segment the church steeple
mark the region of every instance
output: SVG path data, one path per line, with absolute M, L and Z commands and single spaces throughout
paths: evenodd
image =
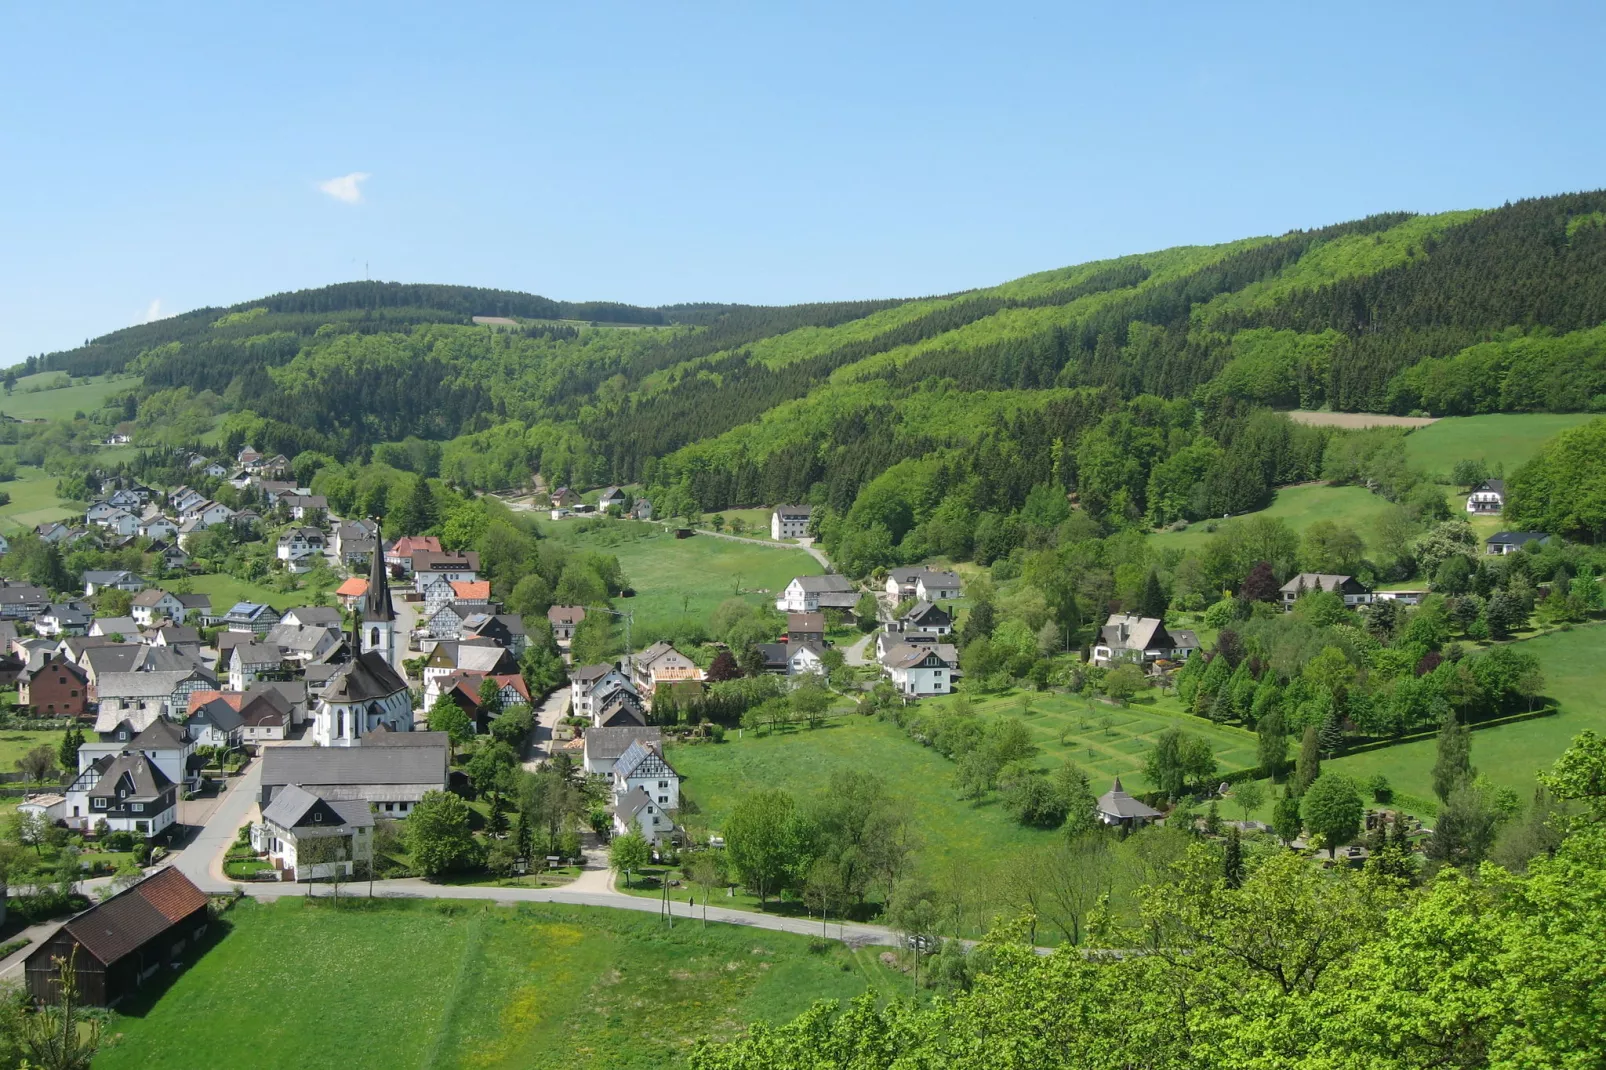
M 396 620 L 389 591 L 387 570 L 384 563 L 384 551 L 376 524 L 374 544 L 368 587 L 362 603 L 362 618 L 364 622 L 377 621 L 388 622 Z

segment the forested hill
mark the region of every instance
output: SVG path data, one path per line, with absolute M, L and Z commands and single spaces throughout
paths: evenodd
M 127 367 L 142 373 L 142 441 L 187 434 L 222 413 L 229 440 L 292 454 L 309 449 L 348 459 L 377 443 L 415 437 L 440 443 L 440 474 L 462 484 L 496 489 L 524 484 L 538 470 L 550 484 L 642 483 L 667 505 L 711 509 L 805 498 L 887 531 L 894 546 L 951 498 L 969 516 L 1018 511 L 1032 485 L 1057 482 L 1098 517 L 1168 519 L 1245 509 L 1275 484 L 1320 470 L 1323 444 L 1264 411 L 1297 407 L 1442 414 L 1606 408 L 1606 193 L 1594 191 L 1424 217 L 1403 213 L 1210 247 L 1183 247 L 1039 273 L 987 289 L 934 298 L 781 307 L 573 305 L 524 294 L 457 287 L 354 283 L 211 309 L 113 334 L 43 362 L 81 374 Z M 923 497 L 877 510 L 872 480 L 919 457 L 894 477 Z M 472 324 L 485 315 L 517 319 L 513 329 Z

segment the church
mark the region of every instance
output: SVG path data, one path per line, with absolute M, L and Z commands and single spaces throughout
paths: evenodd
M 396 618 L 392 605 L 383 554 L 374 552 L 367 591 L 354 614 L 350 644 L 354 657 L 336 670 L 328 682 L 313 717 L 312 741 L 319 746 L 346 747 L 358 744 L 361 738 L 381 726 L 392 732 L 411 732 L 414 724 L 412 703 L 405 679 L 396 667 Z

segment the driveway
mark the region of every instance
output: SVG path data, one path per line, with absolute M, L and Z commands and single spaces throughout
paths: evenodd
M 569 687 L 565 685 L 557 689 L 534 709 L 535 724 L 524 748 L 524 767 L 533 771 L 538 764 L 551 756 L 550 746 L 554 728 L 567 710 L 570 696 Z

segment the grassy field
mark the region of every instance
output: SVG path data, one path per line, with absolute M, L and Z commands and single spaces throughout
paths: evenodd
M 869 955 L 835 945 L 815 954 L 805 938 L 726 926 L 679 923 L 667 931 L 655 915 L 559 906 L 493 907 L 485 904 L 379 901 L 372 909 L 335 910 L 291 897 L 275 904 L 243 902 L 225 917 L 232 929 L 150 1006 L 128 1006 L 106 1034 L 116 1040 L 94 1061 L 98 1070 L 161 1065 L 177 1070 L 235 1064 L 267 1069 L 318 1066 L 360 1068 L 651 1068 L 677 1065 L 695 1037 L 733 1035 L 752 1019 L 784 1020 L 823 996 L 848 998 L 893 976 Z
M 48 383 L 58 381 L 66 375 L 62 372 L 45 372 L 20 378 L 11 396 L 0 397 L 0 413 L 20 419 L 57 419 L 70 420 L 77 411 L 88 413 L 99 409 L 110 395 L 135 388 L 141 383 L 139 376 L 123 375 L 93 378 L 79 385 L 56 389 L 36 389 Z
M 0 488 L 10 495 L 11 501 L 0 509 L 0 531 L 10 534 L 30 530 L 38 524 L 61 519 L 73 515 L 73 510 L 63 505 L 55 492 L 57 478 L 33 466 L 17 466 L 17 479 L 0 484 Z
M 295 606 L 308 604 L 309 595 L 304 591 L 280 592 L 267 585 L 247 582 L 225 574 L 205 574 L 187 578 L 191 593 L 211 595 L 213 612 L 219 615 L 224 614 L 235 602 L 246 601 L 269 604 L 280 610 Z
M 1531 796 L 1537 771 L 1548 769 L 1580 731 L 1587 729 L 1606 733 L 1606 712 L 1600 697 L 1606 693 L 1606 625 L 1597 624 L 1544 635 L 1521 643 L 1520 649 L 1539 657 L 1545 681 L 1544 695 L 1558 703 L 1558 714 L 1473 731 L 1472 756 L 1474 766 L 1495 785 L 1515 789 L 1525 801 Z M 1433 738 L 1332 760 L 1332 766 L 1361 779 L 1381 772 L 1398 791 L 1431 800 L 1431 769 L 1437 755 Z
M 1391 506 L 1387 500 L 1360 487 L 1308 484 L 1282 488 L 1276 491 L 1272 504 L 1254 515 L 1281 518 L 1298 532 L 1321 520 L 1330 520 L 1349 525 L 1366 540 L 1371 541 L 1374 522 Z M 1192 550 L 1201 546 L 1212 536 L 1206 525 L 1215 524 L 1219 529 L 1220 521 L 1204 521 L 1192 524 L 1184 531 L 1168 531 L 1151 535 L 1151 544 L 1158 549 Z
M 41 744 L 48 744 L 53 750 L 58 747 L 63 737 L 63 733 L 59 731 L 36 731 L 9 729 L 0 732 L 0 771 L 11 772 L 16 770 L 16 762 L 28 751 Z
M 832 772 L 863 768 L 883 776 L 890 794 L 905 805 L 924 843 L 920 856 L 927 866 L 958 860 L 995 873 L 1022 847 L 1050 841 L 1059 833 L 1021 827 L 995 798 L 978 803 L 958 799 L 953 787 L 954 763 L 912 740 L 895 725 L 855 715 L 816 729 L 764 735 L 728 734 L 724 743 L 670 747 L 669 758 L 684 778 L 683 796 L 696 806 L 681 813 L 687 825 L 718 831 L 741 795 L 761 788 L 782 787 L 803 802 L 827 788 Z M 1071 759 L 1090 774 L 1095 792 L 1102 794 L 1117 774 L 1134 793 L 1148 788 L 1139 770 L 1154 734 L 1174 724 L 1210 739 L 1223 772 L 1253 764 L 1254 736 L 1240 730 L 1216 727 L 1198 718 L 1180 716 L 1172 700 L 1122 709 L 1096 704 L 1090 707 L 1074 696 L 1032 694 L 1031 712 L 1024 718 L 1041 749 L 1037 764 L 1050 770 Z M 982 713 L 1020 714 L 1017 696 L 976 703 Z
M 1412 465 L 1442 482 L 1447 482 L 1455 462 L 1478 458 L 1492 465 L 1499 462 L 1508 475 L 1534 455 L 1543 442 L 1560 432 L 1594 418 L 1591 414 L 1495 414 L 1479 416 L 1446 418 L 1410 433 L 1406 439 L 1407 456 Z
M 699 534 L 682 541 L 658 526 L 623 522 L 617 530 L 577 534 L 571 521 L 544 524 L 545 531 L 572 545 L 616 555 L 637 596 L 616 601 L 617 609 L 634 612 L 634 635 L 640 646 L 685 618 L 706 623 L 713 610 L 725 599 L 738 596 L 757 604 L 770 603 L 794 576 L 819 574 L 824 569 L 804 551 L 764 546 Z

